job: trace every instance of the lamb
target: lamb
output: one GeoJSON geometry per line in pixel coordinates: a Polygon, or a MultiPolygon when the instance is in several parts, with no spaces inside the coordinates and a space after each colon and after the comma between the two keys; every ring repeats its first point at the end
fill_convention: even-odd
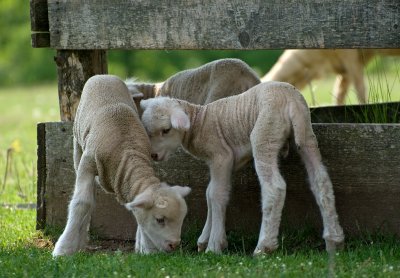
{"type": "Polygon", "coordinates": [[[245,63],[238,59],[219,59],[206,64],[200,67],[179,72],[169,78],[164,82],[152,84],[146,83],[136,83],[131,80],[126,81],[128,87],[133,96],[138,107],[141,99],[145,99],[160,96],[168,96],[184,100],[196,104],[207,104],[221,98],[242,93],[248,89],[260,83],[260,80],[255,72],[245,63]]]}
{"type": "Polygon", "coordinates": [[[88,241],[88,232],[91,215],[94,209],[95,201],[95,187],[99,185],[108,192],[114,193],[118,201],[134,214],[137,221],[137,226],[135,250],[140,253],[150,253],[160,251],[170,252],[176,249],[180,242],[181,226],[188,209],[183,198],[190,192],[190,188],[179,186],[168,186],[157,178],[151,164],[150,151],[150,142],[142,125],[135,106],[127,88],[123,81],[112,75],[97,75],[89,79],[84,86],[73,127],[74,140],[74,165],[76,173],[76,181],[73,196],[69,206],[67,223],[64,231],[54,247],[53,256],[69,255],[85,248],[88,241]]]}
{"type": "Polygon", "coordinates": [[[333,91],[333,96],[335,104],[343,105],[350,85],[354,84],[359,103],[367,103],[367,93],[364,81],[363,69],[375,55],[400,55],[400,49],[343,49],[329,50],[325,49],[313,50],[299,49],[297,50],[286,50],[279,59],[278,61],[266,75],[261,78],[261,82],[274,81],[281,81],[290,83],[299,89],[301,89],[311,82],[313,79],[320,78],[327,74],[332,72],[337,75],[333,91]]]}
{"type": "Polygon", "coordinates": [[[197,243],[199,252],[204,250],[219,253],[227,246],[225,227],[225,214],[231,186],[231,172],[241,167],[253,157],[257,174],[261,185],[262,201],[262,223],[257,246],[254,251],[256,255],[277,249],[280,220],[286,192],[286,184],[279,171],[278,160],[281,151],[290,139],[294,141],[308,172],[311,188],[321,212],[324,226],[323,236],[328,252],[343,244],[344,236],[336,212],[333,188],[328,174],[323,164],[317,141],[312,129],[309,110],[305,101],[300,92],[290,84],[279,82],[267,82],[255,86],[242,94],[218,100],[205,106],[191,104],[185,101],[164,97],[142,100],[141,105],[143,110],[142,121],[151,141],[153,159],[160,161],[165,160],[180,146],[192,155],[206,162],[210,170],[210,181],[206,192],[208,211],[206,223],[197,243]]]}

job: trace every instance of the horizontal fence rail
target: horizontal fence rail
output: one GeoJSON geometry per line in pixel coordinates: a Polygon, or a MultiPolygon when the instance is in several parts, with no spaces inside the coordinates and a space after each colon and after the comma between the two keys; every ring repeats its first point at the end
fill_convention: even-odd
{"type": "MultiPolygon", "coordinates": [[[[49,30],[34,30],[37,21],[46,26],[43,17],[39,20],[31,19],[33,29],[32,40],[33,47],[51,47],[57,49],[239,49],[329,48],[400,48],[400,6],[398,0],[330,0],[270,1],[252,0],[248,1],[181,0],[122,1],[82,0],[61,1],[57,0],[30,0],[36,4],[30,6],[47,9],[49,30]],[[44,41],[49,36],[49,41],[44,41]],[[45,2],[40,5],[36,3],[45,2]]],[[[30,14],[42,15],[47,13],[43,11],[30,14]]]]}

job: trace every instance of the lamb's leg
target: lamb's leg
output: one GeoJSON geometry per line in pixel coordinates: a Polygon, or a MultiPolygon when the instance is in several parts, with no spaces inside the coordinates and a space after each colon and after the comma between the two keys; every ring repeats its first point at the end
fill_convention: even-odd
{"type": "Polygon", "coordinates": [[[158,250],[157,248],[146,234],[144,233],[142,228],[140,224],[138,224],[137,229],[136,235],[135,250],[136,253],[147,254],[149,254],[153,252],[158,250]]]}
{"type": "MultiPolygon", "coordinates": [[[[209,234],[208,242],[206,251],[221,253],[228,245],[226,238],[225,226],[226,212],[226,208],[229,200],[229,196],[231,185],[231,178],[233,163],[232,155],[228,154],[226,156],[215,158],[210,165],[210,181],[207,192],[207,199],[211,205],[207,206],[212,209],[208,224],[209,226],[211,221],[211,228],[209,234]]],[[[204,245],[207,236],[208,226],[204,226],[203,232],[198,241],[198,246],[204,245]]]]}
{"type": "Polygon", "coordinates": [[[136,233],[135,250],[136,253],[147,254],[151,252],[150,247],[151,244],[149,244],[148,239],[144,233],[140,224],[138,224],[136,233]]]}
{"type": "Polygon", "coordinates": [[[279,171],[278,162],[279,153],[284,145],[287,144],[287,140],[290,130],[290,124],[283,118],[281,113],[277,113],[274,109],[265,109],[259,115],[252,132],[250,138],[254,160],[256,171],[260,182],[262,202],[262,218],[260,232],[258,242],[253,254],[256,255],[276,250],[278,246],[278,237],[282,211],[286,194],[286,184],[279,171]]]}
{"type": "Polygon", "coordinates": [[[322,162],[321,156],[316,139],[311,130],[306,138],[306,143],[304,146],[300,146],[299,152],[305,164],[309,176],[310,186],[320,210],[322,216],[324,229],[323,234],[323,238],[325,239],[327,252],[335,250],[336,246],[343,244],[344,238],[342,227],[340,226],[335,206],[335,200],[332,183],[326,170],[322,162]]]}
{"type": "Polygon", "coordinates": [[[363,69],[362,66],[358,66],[360,67],[355,67],[353,74],[353,80],[357,96],[357,98],[360,104],[364,104],[367,103],[368,100],[366,88],[365,84],[364,79],[363,69]]]}
{"type": "Polygon", "coordinates": [[[74,169],[77,174],[79,166],[81,160],[82,154],[83,153],[82,150],[81,146],[79,145],[75,137],[73,139],[73,153],[74,169]]]}
{"type": "Polygon", "coordinates": [[[60,237],[56,244],[53,252],[53,256],[56,256],[72,254],[84,248],[88,241],[88,231],[90,223],[91,213],[94,207],[95,200],[94,197],[94,180],[96,168],[92,159],[84,154],[83,155],[79,162],[74,193],[71,201],[69,205],[67,224],[63,233],[60,237]]]}
{"type": "Polygon", "coordinates": [[[141,227],[138,223],[137,228],[135,240],[135,252],[138,253],[142,253],[142,247],[143,249],[142,243],[143,245],[142,240],[142,234],[141,227]]]}
{"type": "Polygon", "coordinates": [[[279,171],[278,162],[278,158],[281,146],[279,141],[275,143],[273,142],[267,143],[261,146],[254,146],[253,149],[255,168],[261,185],[262,207],[262,220],[258,243],[256,248],[254,251],[254,255],[271,252],[277,249],[278,245],[278,237],[282,211],[286,194],[286,184],[279,171]]]}
{"type": "Polygon", "coordinates": [[[201,252],[205,250],[208,244],[209,239],[211,231],[212,216],[212,212],[210,196],[210,186],[208,186],[206,191],[207,209],[207,217],[205,225],[199,238],[197,243],[198,247],[198,252],[201,252]]]}
{"type": "MultiPolygon", "coordinates": [[[[74,137],[73,141],[74,147],[73,157],[74,163],[74,168],[76,173],[78,173],[78,170],[82,155],[82,149],[74,137]]],[[[100,187],[99,177],[97,176],[96,175],[94,182],[95,188],[100,187]]]]}

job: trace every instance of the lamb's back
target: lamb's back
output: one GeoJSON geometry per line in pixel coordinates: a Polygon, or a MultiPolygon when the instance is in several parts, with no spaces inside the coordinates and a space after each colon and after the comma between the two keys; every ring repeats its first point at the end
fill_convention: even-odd
{"type": "MultiPolygon", "coordinates": [[[[135,114],[137,115],[137,110],[135,105],[124,82],[115,76],[109,75],[97,75],[92,77],[86,82],[82,92],[81,99],[77,111],[74,123],[74,135],[83,148],[85,145],[86,135],[90,133],[100,133],[105,130],[104,127],[115,115],[117,111],[127,108],[126,113],[135,118],[135,114]]],[[[121,123],[114,127],[115,128],[122,127],[124,123],[121,123]]],[[[130,121],[137,122],[134,118],[130,121]]]]}
{"type": "Polygon", "coordinates": [[[164,82],[158,93],[159,95],[172,97],[184,100],[196,104],[207,104],[221,98],[239,94],[245,91],[249,88],[261,82],[256,73],[245,63],[238,59],[221,59],[216,60],[194,69],[185,70],[172,76],[164,82]]]}
{"type": "Polygon", "coordinates": [[[74,123],[74,135],[78,143],[86,154],[92,157],[96,163],[97,170],[101,186],[109,192],[115,192],[118,200],[124,202],[131,200],[137,193],[142,191],[142,187],[159,183],[151,166],[150,149],[150,143],[144,127],[141,123],[135,106],[129,94],[128,89],[124,82],[115,76],[105,75],[91,77],[85,85],[74,123]]]}
{"type": "Polygon", "coordinates": [[[287,118],[288,114],[289,104],[295,102],[302,106],[307,107],[304,99],[295,87],[288,83],[272,81],[259,84],[253,87],[241,94],[221,99],[204,106],[206,113],[202,127],[203,131],[213,130],[215,126],[220,126],[224,137],[228,141],[233,145],[240,144],[244,144],[248,141],[255,124],[261,113],[269,113],[281,117],[287,118]]]}

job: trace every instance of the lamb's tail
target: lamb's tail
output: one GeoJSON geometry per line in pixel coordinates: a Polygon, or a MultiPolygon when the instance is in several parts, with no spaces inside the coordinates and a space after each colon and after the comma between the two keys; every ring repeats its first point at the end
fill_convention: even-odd
{"type": "Polygon", "coordinates": [[[290,102],[289,107],[289,116],[291,121],[296,147],[299,149],[306,144],[307,136],[312,131],[310,115],[309,109],[306,102],[300,92],[296,88],[295,90],[297,94],[298,92],[298,96],[295,101],[290,102]]]}

